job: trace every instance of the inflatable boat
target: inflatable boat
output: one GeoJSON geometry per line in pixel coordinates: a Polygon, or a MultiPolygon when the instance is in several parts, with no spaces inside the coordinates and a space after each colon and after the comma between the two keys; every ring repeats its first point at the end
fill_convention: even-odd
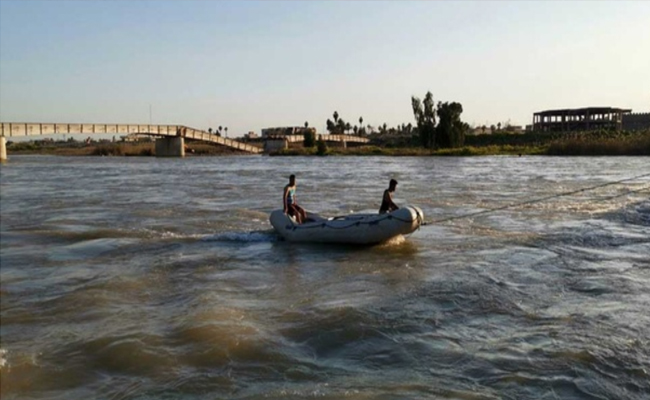
{"type": "Polygon", "coordinates": [[[360,244],[365,245],[382,243],[400,235],[410,234],[419,228],[423,222],[424,216],[420,208],[412,206],[406,206],[389,213],[381,214],[352,214],[329,218],[325,218],[315,213],[307,212],[307,220],[302,224],[297,224],[294,218],[286,214],[281,210],[274,210],[270,216],[270,222],[278,234],[287,241],[296,242],[335,243],[360,244]]]}

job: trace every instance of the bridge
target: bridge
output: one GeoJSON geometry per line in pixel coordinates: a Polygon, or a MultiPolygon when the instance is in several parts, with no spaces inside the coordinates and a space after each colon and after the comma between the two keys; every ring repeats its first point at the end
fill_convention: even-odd
{"type": "MultiPolygon", "coordinates": [[[[181,125],[105,124],[59,123],[0,123],[0,160],[7,160],[6,138],[60,134],[85,134],[92,135],[96,134],[111,135],[149,135],[159,137],[156,141],[155,152],[157,156],[184,157],[185,153],[184,140],[190,139],[213,143],[254,154],[268,152],[287,147],[289,143],[305,140],[302,135],[286,135],[281,138],[271,137],[264,139],[264,149],[257,146],[226,138],[204,131],[181,125]]],[[[317,135],[316,139],[341,142],[345,147],[347,142],[356,143],[367,143],[368,139],[350,135],[317,135]]]]}
{"type": "MultiPolygon", "coordinates": [[[[269,152],[287,148],[289,143],[304,142],[304,135],[269,135],[263,139],[264,141],[264,148],[265,152],[269,152]]],[[[343,147],[347,147],[348,143],[364,144],[369,142],[369,139],[358,136],[339,134],[315,134],[315,140],[321,140],[327,142],[336,142],[341,143],[343,147]]]]}

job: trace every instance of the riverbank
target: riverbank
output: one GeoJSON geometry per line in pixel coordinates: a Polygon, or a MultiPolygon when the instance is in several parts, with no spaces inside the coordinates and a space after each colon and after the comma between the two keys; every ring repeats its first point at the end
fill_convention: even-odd
{"type": "Polygon", "coordinates": [[[317,148],[291,148],[279,151],[270,155],[287,156],[330,155],[379,156],[476,156],[509,155],[586,156],[650,156],[650,131],[641,134],[628,136],[623,138],[603,137],[598,138],[575,136],[568,138],[554,140],[547,143],[515,144],[498,144],[467,146],[456,148],[432,150],[419,147],[391,147],[369,146],[342,148],[334,147],[320,153],[317,148]]]}
{"type": "Polygon", "coordinates": [[[466,146],[461,148],[449,149],[432,150],[414,147],[388,148],[373,146],[368,146],[344,148],[329,148],[325,154],[318,154],[317,148],[292,148],[279,151],[271,154],[273,156],[303,156],[320,155],[343,156],[476,156],[499,155],[543,155],[547,153],[545,147],[531,146],[506,146],[492,146],[480,147],[466,146]]]}
{"type": "MultiPolygon", "coordinates": [[[[24,142],[20,143],[13,143],[6,148],[10,154],[38,154],[68,156],[155,156],[155,143],[151,142],[126,142],[106,143],[88,144],[77,142],[71,142],[67,143],[55,142],[49,143],[45,142],[24,142]]],[[[207,156],[249,154],[228,147],[215,145],[207,143],[192,142],[186,144],[186,156],[207,156]]]]}
{"type": "MultiPolygon", "coordinates": [[[[502,155],[595,156],[650,156],[650,130],[617,132],[597,131],[589,132],[506,134],[467,136],[465,147],[433,150],[416,147],[393,146],[395,137],[382,140],[371,140],[371,145],[343,147],[326,147],[319,151],[318,147],[304,148],[298,143],[287,149],[274,152],[271,156],[306,156],[321,155],[344,156],[479,156],[502,155]]],[[[32,142],[9,143],[7,147],[8,154],[42,154],[68,156],[155,156],[154,142],[85,143],[79,142],[50,142],[38,141],[32,142]]],[[[213,144],[197,142],[186,142],[186,156],[214,156],[248,154],[234,149],[213,144]]]]}

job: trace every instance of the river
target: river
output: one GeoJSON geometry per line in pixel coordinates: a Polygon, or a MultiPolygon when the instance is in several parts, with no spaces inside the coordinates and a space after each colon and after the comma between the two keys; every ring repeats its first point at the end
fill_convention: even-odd
{"type": "Polygon", "coordinates": [[[646,157],[279,157],[257,156],[192,157],[188,158],[12,156],[0,169],[0,371],[2,399],[412,399],[650,399],[650,159],[646,157]],[[330,216],[377,209],[390,177],[398,180],[395,202],[421,206],[428,224],[404,239],[373,247],[293,244],[278,240],[268,221],[269,212],[281,206],[282,189],[291,173],[297,174],[297,199],[305,208],[330,216]]]}

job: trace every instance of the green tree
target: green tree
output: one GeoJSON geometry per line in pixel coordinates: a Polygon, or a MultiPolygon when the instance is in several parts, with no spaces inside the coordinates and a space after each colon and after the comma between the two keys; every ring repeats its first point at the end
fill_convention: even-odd
{"type": "Polygon", "coordinates": [[[317,143],[317,154],[323,156],[321,155],[326,155],[328,151],[328,147],[324,140],[321,138],[320,138],[317,143]]]}
{"type": "Polygon", "coordinates": [[[336,133],[339,134],[343,134],[345,130],[346,124],[346,122],[341,118],[339,118],[337,123],[336,124],[336,133]]]}
{"type": "Polygon", "coordinates": [[[336,126],[334,122],[329,119],[328,119],[326,123],[327,124],[326,128],[330,134],[334,134],[336,129],[336,126]]]}
{"type": "Polygon", "coordinates": [[[461,147],[464,145],[465,135],[469,125],[461,121],[460,116],[463,111],[462,104],[455,102],[444,102],[446,103],[439,102],[437,108],[438,124],[436,128],[436,137],[437,145],[442,148],[452,148],[461,147]]]}
{"type": "Polygon", "coordinates": [[[339,115],[337,111],[334,111],[333,116],[335,124],[336,123],[338,123],[339,115]]]}
{"type": "Polygon", "coordinates": [[[316,140],[314,131],[309,129],[305,129],[303,136],[303,146],[307,148],[311,148],[315,146],[316,144],[316,140]]]}
{"type": "Polygon", "coordinates": [[[436,111],[434,107],[434,103],[431,92],[427,92],[423,102],[418,98],[414,96],[412,98],[412,107],[417,126],[421,146],[428,148],[434,148],[436,144],[436,118],[435,120],[436,111]]]}

